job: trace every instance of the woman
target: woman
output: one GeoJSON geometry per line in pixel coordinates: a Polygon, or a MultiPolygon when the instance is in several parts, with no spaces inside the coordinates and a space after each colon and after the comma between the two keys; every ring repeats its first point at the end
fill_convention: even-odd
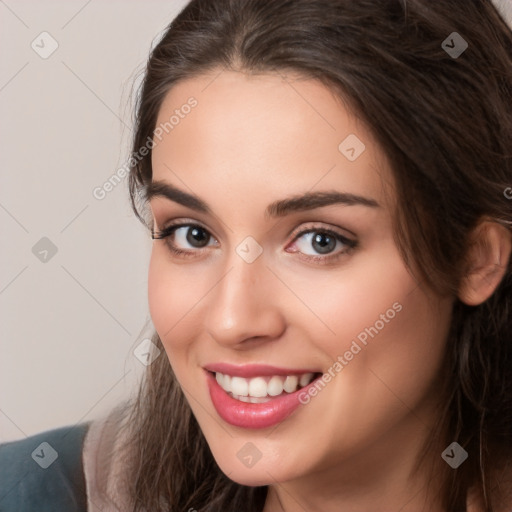
{"type": "Polygon", "coordinates": [[[391,0],[387,1],[307,0],[280,1],[246,0],[194,0],[180,13],[151,52],[138,102],[129,181],[132,207],[154,237],[149,273],[149,305],[155,331],[145,380],[134,403],[121,404],[106,420],[87,424],[77,442],[83,458],[88,510],[205,511],[506,511],[512,506],[511,450],[512,410],[511,226],[512,222],[512,33],[490,1],[391,0]]]}

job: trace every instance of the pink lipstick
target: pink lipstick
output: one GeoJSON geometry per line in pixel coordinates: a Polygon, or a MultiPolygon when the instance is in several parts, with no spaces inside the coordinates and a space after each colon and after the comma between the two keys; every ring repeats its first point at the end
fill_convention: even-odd
{"type": "Polygon", "coordinates": [[[301,404],[299,400],[299,394],[306,393],[310,386],[314,386],[316,382],[323,375],[317,371],[305,370],[294,370],[258,365],[246,365],[239,367],[222,363],[215,365],[207,365],[205,374],[210,395],[213,404],[220,417],[229,424],[243,428],[258,429],[271,427],[281,422],[293,413],[301,404]],[[280,396],[270,397],[265,403],[254,403],[244,402],[233,397],[220,386],[215,377],[214,371],[234,376],[249,378],[258,376],[285,375],[298,375],[306,373],[320,374],[308,384],[292,393],[283,392],[280,396]]]}

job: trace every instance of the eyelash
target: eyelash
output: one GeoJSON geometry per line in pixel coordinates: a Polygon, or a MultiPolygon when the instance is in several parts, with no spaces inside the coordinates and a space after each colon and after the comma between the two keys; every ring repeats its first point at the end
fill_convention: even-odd
{"type": "MultiPolygon", "coordinates": [[[[358,242],[348,238],[333,230],[319,226],[313,226],[298,232],[292,236],[294,236],[292,244],[306,234],[313,233],[318,233],[327,234],[347,247],[336,253],[325,256],[317,256],[305,255],[298,250],[292,252],[298,252],[301,256],[299,258],[321,264],[327,264],[335,261],[350,252],[358,246],[358,242]]],[[[195,227],[205,231],[211,238],[214,238],[206,228],[196,223],[180,223],[167,226],[158,232],[152,231],[153,240],[164,239],[167,247],[175,256],[185,258],[192,258],[197,257],[203,252],[205,248],[186,250],[180,249],[176,247],[167,239],[178,229],[184,227],[194,228],[195,227]]]]}

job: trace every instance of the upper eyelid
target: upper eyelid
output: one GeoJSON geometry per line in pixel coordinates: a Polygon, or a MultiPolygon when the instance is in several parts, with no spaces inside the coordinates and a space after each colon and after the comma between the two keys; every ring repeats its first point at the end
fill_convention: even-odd
{"type": "MultiPolygon", "coordinates": [[[[325,227],[317,225],[313,226],[301,228],[300,227],[292,230],[288,236],[293,236],[294,240],[300,235],[308,233],[317,231],[322,232],[322,231],[335,234],[343,238],[350,239],[350,236],[356,237],[354,234],[348,235],[339,232],[343,228],[325,227]]],[[[347,231],[345,228],[343,231],[347,231]]]]}
{"type": "MultiPolygon", "coordinates": [[[[187,224],[190,223],[199,225],[211,233],[218,240],[225,235],[224,228],[227,228],[227,230],[233,232],[233,230],[220,219],[217,215],[210,213],[206,213],[203,215],[208,219],[203,222],[187,216],[186,213],[181,217],[175,216],[173,220],[179,219],[179,224],[182,218],[184,220],[183,224],[187,224]],[[204,225],[209,221],[210,215],[213,215],[213,219],[215,223],[218,223],[219,230],[221,237],[215,235],[212,230],[204,225]]],[[[331,225],[331,227],[323,229],[330,229],[334,231],[341,230],[349,235],[339,234],[348,238],[352,237],[357,238],[357,234],[345,227],[333,226],[331,222],[327,221],[313,221],[301,220],[299,216],[299,219],[295,219],[301,224],[315,223],[331,225]]],[[[304,216],[314,216],[315,212],[320,216],[324,213],[323,209],[327,208],[334,205],[325,205],[296,213],[297,215],[304,216]]],[[[158,212],[158,215],[162,214],[164,218],[168,216],[166,207],[160,210],[160,206],[152,212],[158,212]]],[[[149,202],[161,199],[161,196],[154,196],[149,201],[149,202]]],[[[288,232],[286,236],[290,236],[297,229],[294,228],[288,232]]],[[[194,211],[193,215],[203,216],[201,212],[194,211]]],[[[266,232],[274,230],[275,222],[274,225],[268,230],[266,232]]],[[[168,201],[164,199],[164,204],[168,202],[168,201]]],[[[155,216],[153,216],[153,222],[155,222],[155,216]]],[[[189,209],[186,205],[184,209],[189,209]]],[[[296,216],[292,214],[289,216],[296,216]]],[[[164,227],[160,230],[166,229],[164,227]]],[[[277,223],[281,224],[282,222],[277,223]]]]}

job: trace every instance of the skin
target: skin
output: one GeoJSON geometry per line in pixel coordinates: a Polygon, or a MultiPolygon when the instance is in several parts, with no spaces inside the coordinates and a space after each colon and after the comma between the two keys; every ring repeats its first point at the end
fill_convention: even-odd
{"type": "MultiPolygon", "coordinates": [[[[190,259],[173,255],[163,239],[153,241],[148,284],[150,314],[173,369],[221,470],[231,479],[245,485],[270,485],[264,512],[308,510],[366,512],[379,511],[443,511],[435,500],[435,484],[427,494],[427,474],[412,472],[415,459],[434,422],[441,366],[452,309],[452,299],[437,296],[414,277],[404,264],[393,238],[392,216],[396,205],[393,176],[384,154],[364,125],[320,82],[293,77],[286,80],[276,74],[250,76],[241,72],[218,71],[178,83],[169,91],[159,113],[157,125],[165,121],[193,95],[199,104],[156,144],[152,152],[153,180],[162,180],[204,200],[214,213],[209,216],[159,196],[149,201],[156,231],[175,221],[200,223],[214,239],[202,250],[185,241],[186,228],[179,230],[182,235],[166,241],[192,253],[190,259]],[[202,366],[215,362],[270,364],[287,368],[314,368],[326,373],[363,330],[372,326],[397,302],[403,307],[319,393],[279,425],[265,429],[245,429],[229,425],[220,418],[211,402],[202,366]],[[309,192],[336,190],[377,200],[379,207],[333,205],[289,214],[279,219],[266,219],[263,212],[270,202],[309,192]],[[352,251],[340,243],[332,252],[341,256],[325,264],[305,259],[310,255],[322,256],[306,235],[296,240],[294,234],[313,227],[318,231],[329,228],[359,243],[352,251]],[[352,163],[337,148],[350,133],[364,142],[366,150],[352,163]],[[234,249],[249,235],[263,248],[262,255],[249,265],[234,249]],[[251,469],[242,464],[236,453],[249,441],[263,454],[251,469]]],[[[439,461],[444,446],[431,456],[439,461]]]]}

